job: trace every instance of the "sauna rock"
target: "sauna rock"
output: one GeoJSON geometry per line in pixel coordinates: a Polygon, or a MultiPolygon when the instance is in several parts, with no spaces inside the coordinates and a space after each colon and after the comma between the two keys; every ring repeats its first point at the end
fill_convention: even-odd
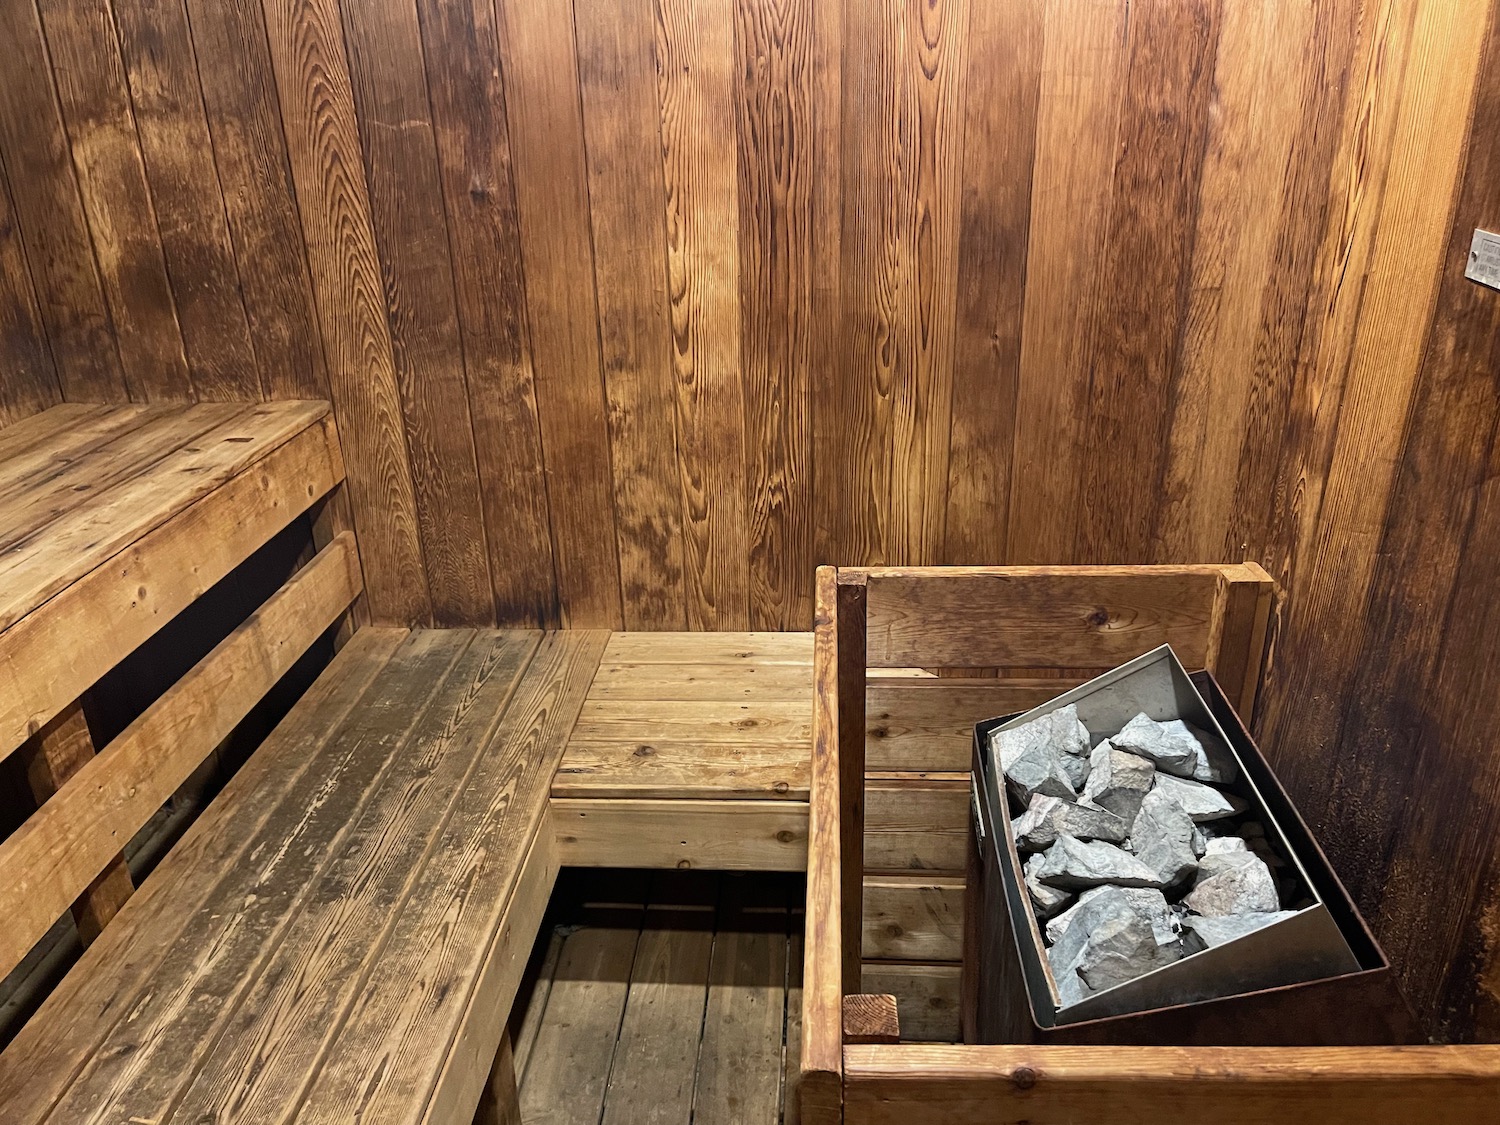
{"type": "Polygon", "coordinates": [[[1049,848],[1062,833],[1083,840],[1099,839],[1116,843],[1124,841],[1129,832],[1129,823],[1113,813],[1086,802],[1069,802],[1057,797],[1033,796],[1026,812],[1012,822],[1012,831],[1018,846],[1024,850],[1035,851],[1049,848]]]}
{"type": "Polygon", "coordinates": [[[1078,788],[1084,785],[1089,771],[1089,733],[1077,717],[1076,707],[1068,706],[1010,730],[998,731],[991,738],[991,750],[999,762],[1009,785],[1023,803],[1029,806],[1032,797],[1038,794],[1076,801],[1078,788]]]}
{"type": "Polygon", "coordinates": [[[1109,884],[1125,887],[1162,887],[1166,884],[1151,867],[1135,856],[1112,844],[1101,841],[1086,841],[1064,834],[1043,854],[1044,858],[1037,871],[1038,880],[1050,886],[1074,890],[1109,884]]]}
{"type": "Polygon", "coordinates": [[[1247,851],[1242,853],[1230,852],[1204,857],[1199,865],[1193,889],[1182,900],[1196,914],[1211,917],[1252,913],[1266,913],[1278,910],[1280,905],[1276,882],[1270,869],[1259,856],[1247,851]]]}
{"type": "Polygon", "coordinates": [[[1152,762],[1137,755],[1116,749],[1107,737],[1093,749],[1090,759],[1091,768],[1082,796],[1085,801],[1109,810],[1128,822],[1133,821],[1147,792],[1151,790],[1156,778],[1156,769],[1152,762]]]}
{"type": "Polygon", "coordinates": [[[1200,823],[1230,817],[1244,811],[1247,806],[1244,800],[1207,784],[1162,773],[1155,778],[1155,789],[1166,794],[1195,822],[1200,823]]]}
{"type": "Polygon", "coordinates": [[[1197,870],[1199,849],[1194,849],[1196,828],[1188,813],[1164,789],[1157,787],[1148,793],[1132,826],[1127,846],[1140,861],[1155,872],[1162,886],[1175,886],[1190,878],[1197,870]]]}

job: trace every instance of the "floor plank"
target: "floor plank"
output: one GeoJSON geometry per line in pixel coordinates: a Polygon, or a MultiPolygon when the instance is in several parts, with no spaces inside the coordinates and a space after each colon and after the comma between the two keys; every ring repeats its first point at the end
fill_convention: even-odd
{"type": "Polygon", "coordinates": [[[653,901],[648,905],[634,963],[601,1125],[675,1125],[688,1120],[691,1113],[700,1040],[708,996],[710,963],[714,940],[714,902],[718,881],[708,876],[684,880],[660,877],[653,881],[653,901]]]}
{"type": "Polygon", "coordinates": [[[776,1122],[780,1109],[786,1001],[786,970],[788,949],[786,901],[775,884],[753,877],[724,877],[699,1064],[699,1076],[692,1121],[696,1125],[740,1125],[744,1122],[776,1122]]]}
{"type": "Polygon", "coordinates": [[[802,904],[806,888],[800,877],[615,870],[565,872],[553,899],[551,931],[538,937],[538,952],[557,957],[512,1021],[524,1062],[518,1066],[522,1125],[691,1125],[729,1121],[741,1125],[775,1125],[798,1120],[788,1092],[799,1062],[802,904]]]}
{"type": "Polygon", "coordinates": [[[641,903],[633,909],[622,909],[611,925],[584,926],[566,936],[544,1013],[520,1086],[521,1113],[524,1125],[597,1125],[601,1118],[615,1047],[625,1008],[644,907],[641,903]]]}

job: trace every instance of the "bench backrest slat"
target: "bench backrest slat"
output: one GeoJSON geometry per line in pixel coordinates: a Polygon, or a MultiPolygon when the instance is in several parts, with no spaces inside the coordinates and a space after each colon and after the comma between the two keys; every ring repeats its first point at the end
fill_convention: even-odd
{"type": "Polygon", "coordinates": [[[352,602],[362,587],[352,533],[339,536],[63,786],[0,847],[0,887],[4,887],[7,924],[0,933],[0,975],[10,971],[129,840],[352,602]]]}

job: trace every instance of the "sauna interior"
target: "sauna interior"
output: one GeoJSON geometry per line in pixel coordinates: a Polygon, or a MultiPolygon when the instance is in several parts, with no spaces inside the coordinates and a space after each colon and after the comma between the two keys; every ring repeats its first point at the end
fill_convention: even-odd
{"type": "Polygon", "coordinates": [[[1230,1125],[1467,1125],[1499,1117],[1500,927],[1500,0],[0,0],[0,1120],[10,1125],[834,1125],[1137,1123],[1193,1116],[1230,1125]],[[1209,1040],[1101,1046],[975,1041],[973,937],[995,920],[975,907],[970,752],[976,722],[1027,710],[1162,643],[1215,678],[1387,959],[1413,1032],[1397,1046],[1332,1007],[1347,1041],[1283,1022],[1264,1046],[1209,1040]]]}

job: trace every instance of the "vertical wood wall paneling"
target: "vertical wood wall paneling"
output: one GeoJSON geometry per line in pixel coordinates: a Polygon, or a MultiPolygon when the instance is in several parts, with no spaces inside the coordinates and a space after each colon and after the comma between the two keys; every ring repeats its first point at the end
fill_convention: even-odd
{"type": "Polygon", "coordinates": [[[198,68],[183,0],[113,0],[115,17],[141,151],[196,399],[218,401],[243,401],[261,398],[262,383],[240,290],[239,272],[229,236],[198,75],[198,68]]]}
{"type": "Polygon", "coordinates": [[[489,559],[489,571],[497,617],[511,623],[538,626],[555,625],[558,619],[547,496],[526,315],[526,302],[495,11],[492,0],[419,0],[429,93],[443,195],[489,559]]]}
{"type": "Polygon", "coordinates": [[[1315,70],[1309,49],[1320,50],[1321,40],[1313,37],[1313,0],[1260,1],[1225,5],[1216,56],[1209,131],[1199,194],[1192,266],[1154,539],[1156,558],[1219,558],[1224,548],[1224,530],[1234,498],[1237,457],[1236,432],[1247,409],[1263,309],[1279,279],[1275,233],[1288,185],[1290,155],[1300,135],[1297,125],[1315,70]]]}
{"type": "Polygon", "coordinates": [[[127,396],[113,326],[109,317],[63,125],[47,49],[34,3],[0,4],[0,41],[6,45],[6,65],[0,68],[0,148],[6,166],[24,170],[11,185],[12,214],[25,248],[39,310],[64,398],[82,401],[119,401],[127,396]]]}
{"type": "Polygon", "coordinates": [[[1022,303],[1027,271],[1027,246],[1041,76],[1045,6],[1038,4],[978,4],[971,4],[967,33],[969,58],[965,110],[950,443],[942,560],[951,563],[991,563],[1006,558],[1013,444],[1022,350],[1022,303]]]}
{"type": "Polygon", "coordinates": [[[436,625],[494,620],[495,610],[454,293],[454,282],[417,13],[414,0],[385,0],[379,3],[342,3],[346,49],[359,119],[370,206],[380,260],[397,383],[400,390],[419,530],[436,625]]]}
{"type": "Polygon", "coordinates": [[[960,219],[960,167],[965,146],[963,105],[969,53],[967,0],[920,0],[905,5],[904,22],[896,28],[899,97],[896,139],[899,147],[886,155],[898,174],[893,193],[900,265],[896,320],[898,361],[892,386],[889,464],[890,490],[887,547],[894,561],[940,557],[943,545],[950,438],[960,219]]]}
{"type": "Polygon", "coordinates": [[[603,391],[594,285],[587,176],[571,6],[566,0],[498,0],[503,71],[537,397],[550,512],[554,565],[562,622],[573,627],[619,627],[623,622],[606,403],[603,391]]]}
{"type": "Polygon", "coordinates": [[[1100,283],[1097,250],[1103,244],[1110,214],[1118,116],[1129,25],[1127,0],[1048,0],[1045,9],[1043,58],[1030,198],[1019,379],[1017,389],[1006,541],[1009,562],[1042,565],[1073,557],[1081,475],[1092,453],[1083,435],[1090,378],[1090,332],[1093,303],[1100,283]]]}
{"type": "Polygon", "coordinates": [[[319,312],[372,617],[378,622],[421,623],[431,619],[431,602],[418,534],[415,498],[375,242],[365,187],[353,97],[334,0],[265,0],[265,15],[290,161],[309,252],[309,264],[319,312]]]}
{"type": "MultiPolygon", "coordinates": [[[[1500,801],[1473,799],[1473,794],[1500,794],[1500,756],[1484,752],[1491,738],[1476,718],[1500,690],[1494,659],[1474,658],[1500,623],[1492,602],[1500,552],[1500,515],[1494,485],[1496,423],[1500,416],[1500,298],[1462,276],[1473,229],[1500,217],[1500,83],[1477,89],[1467,155],[1442,263],[1436,314],[1427,338],[1406,440],[1373,575],[1364,646],[1345,700],[1337,743],[1360,768],[1340,775],[1340,814],[1347,791],[1350,809],[1366,815],[1376,792],[1379,814],[1360,827],[1358,855],[1345,859],[1351,889],[1378,910],[1378,932],[1397,962],[1409,994],[1424,1011],[1436,1007],[1445,1023],[1455,1018],[1455,989],[1444,985],[1450,971],[1500,1011],[1500,949],[1475,938],[1474,918],[1496,916],[1497,897],[1482,875],[1500,872],[1492,846],[1500,827],[1500,801]],[[1473,871],[1458,900],[1435,903],[1427,890],[1433,870],[1473,871]]],[[[1500,7],[1492,7],[1481,72],[1500,64],[1500,7]]]]}
{"type": "Polygon", "coordinates": [[[655,7],[652,0],[612,0],[575,7],[580,92],[587,154],[595,287],[599,309],[599,334],[608,407],[625,628],[683,629],[687,620],[682,521],[682,490],[678,475],[674,375],[666,257],[666,200],[655,54],[655,7]]]}
{"type": "Polygon", "coordinates": [[[1307,74],[1274,240],[1273,282],[1264,299],[1253,351],[1254,360],[1244,413],[1238,421],[1238,459],[1233,499],[1222,533],[1219,558],[1257,557],[1274,576],[1285,577],[1284,555],[1273,526],[1286,497],[1299,483],[1283,470],[1282,456],[1290,423],[1294,387],[1306,357],[1314,354],[1321,333],[1324,298],[1338,264],[1322,251],[1336,199],[1334,174],[1351,71],[1357,65],[1361,43],[1358,4],[1316,4],[1310,39],[1303,49],[1307,74]]]}
{"type": "Polygon", "coordinates": [[[1298,437],[1300,491],[1284,520],[1293,601],[1279,679],[1271,683],[1270,742],[1300,745],[1289,774],[1330,854],[1351,858],[1360,853],[1364,831],[1399,807],[1399,797],[1366,784],[1365,763],[1337,742],[1339,710],[1356,668],[1375,561],[1421,356],[1433,310],[1452,211],[1451,196],[1465,142],[1474,85],[1485,1],[1390,0],[1388,31],[1368,56],[1359,113],[1334,170],[1352,180],[1337,237],[1340,285],[1328,298],[1318,354],[1309,365],[1310,385],[1296,398],[1292,429],[1298,437]],[[1347,783],[1350,792],[1338,794],[1339,815],[1330,817],[1330,794],[1347,783]]]}
{"type": "Polygon", "coordinates": [[[131,399],[139,401],[184,401],[193,397],[184,346],[144,167],[109,0],[42,0],[39,6],[75,170],[131,399]]]}
{"type": "Polygon", "coordinates": [[[812,227],[812,332],[809,349],[811,372],[811,467],[814,494],[820,498],[813,506],[813,548],[815,562],[857,564],[866,558],[863,545],[856,545],[852,479],[853,468],[838,457],[855,425],[843,403],[843,379],[836,374],[846,369],[842,280],[844,178],[843,174],[844,4],[814,2],[810,28],[812,122],[807,144],[813,168],[811,195],[812,227]]]}
{"type": "Polygon", "coordinates": [[[734,630],[748,628],[749,581],[744,397],[739,282],[737,146],[729,140],[735,136],[735,30],[731,0],[658,0],[657,65],[667,207],[666,228],[680,483],[682,492],[687,616],[691,628],[734,630]]]}
{"type": "Polygon", "coordinates": [[[0,421],[63,400],[332,397],[377,620],[687,628],[805,627],[815,563],[1261,560],[1288,593],[1258,720],[1261,739],[1374,922],[1431,1028],[1460,1036],[1500,1034],[1500,760],[1493,752],[1500,514],[1495,294],[1459,276],[1470,229],[1496,223],[1496,0],[900,0],[453,0],[20,0],[0,6],[0,421]]]}
{"type": "Polygon", "coordinates": [[[326,398],[330,395],[323,346],[291,176],[260,0],[186,0],[202,95],[223,204],[239,273],[240,289],[266,396],[271,399],[326,398]]]}
{"type": "Polygon", "coordinates": [[[1105,242],[1093,329],[1085,463],[1075,556],[1080,561],[1107,563],[1151,562],[1149,535],[1159,498],[1182,321],[1185,315],[1220,15],[1218,3],[1183,5],[1174,0],[1141,0],[1131,8],[1129,54],[1121,109],[1113,191],[1115,201],[1105,242]]]}
{"type": "Polygon", "coordinates": [[[25,418],[61,401],[61,395],[36,300],[29,267],[14,212],[7,168],[0,158],[0,427],[25,418]]]}
{"type": "Polygon", "coordinates": [[[813,185],[814,177],[812,0],[735,0],[739,226],[740,312],[748,500],[749,624],[751,629],[809,628],[813,611],[806,575],[814,571],[811,403],[813,311],[813,185]]]}

